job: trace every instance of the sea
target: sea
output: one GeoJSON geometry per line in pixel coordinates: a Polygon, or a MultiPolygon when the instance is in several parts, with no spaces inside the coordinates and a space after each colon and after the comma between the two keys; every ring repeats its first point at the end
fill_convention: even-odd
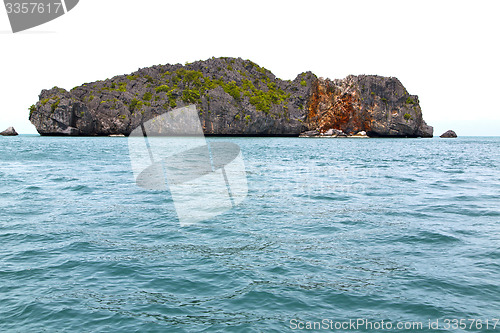
{"type": "Polygon", "coordinates": [[[340,332],[500,332],[500,137],[460,137],[456,139],[323,138],[207,137],[208,142],[231,142],[240,148],[248,192],[243,200],[220,214],[196,223],[179,224],[178,208],[169,187],[151,190],[138,186],[130,163],[128,137],[46,137],[23,135],[16,137],[0,137],[0,332],[293,332],[297,331],[340,332]]]}

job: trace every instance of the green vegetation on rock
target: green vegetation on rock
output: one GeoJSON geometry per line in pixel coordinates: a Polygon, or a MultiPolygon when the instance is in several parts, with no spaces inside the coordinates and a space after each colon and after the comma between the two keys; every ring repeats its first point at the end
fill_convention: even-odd
{"type": "Polygon", "coordinates": [[[171,108],[173,108],[177,107],[177,103],[175,99],[170,99],[169,102],[171,108]]]}
{"type": "Polygon", "coordinates": [[[123,82],[119,84],[119,86],[118,91],[122,92],[126,92],[127,91],[126,89],[127,85],[126,82],[123,82]]]}
{"type": "Polygon", "coordinates": [[[54,112],[57,108],[58,107],[60,102],[60,98],[59,98],[53,103],[52,103],[51,107],[51,111],[54,112]]]}
{"type": "Polygon", "coordinates": [[[139,100],[135,98],[133,99],[132,99],[129,105],[129,109],[132,113],[135,109],[139,109],[143,106],[144,102],[139,100]]]}
{"type": "Polygon", "coordinates": [[[241,88],[237,86],[236,82],[234,81],[232,81],[227,84],[223,84],[223,88],[225,92],[232,96],[235,100],[240,100],[241,98],[241,88]]]}
{"type": "MultiPolygon", "coordinates": [[[[246,71],[236,70],[231,65],[231,70],[240,74],[245,73],[244,77],[241,81],[229,80],[224,75],[218,78],[205,74],[201,71],[191,69],[184,67],[171,72],[167,71],[160,75],[161,79],[156,84],[160,84],[154,88],[156,93],[165,93],[168,100],[168,105],[173,108],[177,106],[177,97],[178,95],[185,104],[191,103],[196,104],[200,107],[203,96],[209,101],[209,92],[214,89],[220,87],[238,103],[242,102],[243,98],[247,98],[250,103],[259,111],[269,113],[272,106],[282,104],[289,96],[268,77],[268,70],[255,64],[250,61],[245,62],[253,67],[259,74],[255,73],[251,76],[246,75],[246,71]]],[[[146,106],[153,98],[148,91],[142,97],[146,106]]],[[[126,77],[130,80],[135,80],[141,77],[140,74],[135,73],[126,77]]],[[[126,91],[126,83],[120,83],[120,91],[126,91]]],[[[129,106],[133,109],[138,105],[133,99],[129,106]]],[[[235,59],[227,59],[228,63],[235,64],[235,59]]],[[[148,75],[144,75],[149,81],[155,81],[148,75]]],[[[159,101],[160,97],[155,96],[154,101],[159,101]]]]}
{"type": "Polygon", "coordinates": [[[185,103],[198,103],[200,99],[200,92],[197,90],[185,89],[183,92],[182,97],[182,101],[185,103]]]}
{"type": "Polygon", "coordinates": [[[170,90],[169,86],[165,85],[162,85],[155,88],[156,93],[164,92],[168,92],[170,90]]]}

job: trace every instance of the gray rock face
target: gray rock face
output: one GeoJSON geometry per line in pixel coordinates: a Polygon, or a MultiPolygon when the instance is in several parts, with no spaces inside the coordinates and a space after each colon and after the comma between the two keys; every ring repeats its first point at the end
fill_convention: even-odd
{"type": "Polygon", "coordinates": [[[456,133],[452,130],[449,130],[447,131],[440,136],[442,138],[456,138],[458,137],[456,133]]]}
{"type": "Polygon", "coordinates": [[[6,131],[0,132],[0,135],[5,136],[17,136],[18,134],[13,127],[10,127],[5,130],[6,131]]]}
{"type": "Polygon", "coordinates": [[[416,96],[412,96],[412,105],[405,106],[406,91],[397,79],[374,76],[350,76],[343,80],[321,80],[310,72],[301,73],[292,81],[285,81],[277,78],[269,71],[248,60],[237,58],[213,58],[184,65],[160,65],[142,69],[130,75],[120,75],[107,80],[84,84],[69,91],[55,87],[41,92],[38,102],[30,108],[30,120],[41,135],[128,135],[142,123],[174,108],[196,104],[205,135],[282,136],[295,136],[310,130],[317,130],[322,133],[330,129],[341,130],[347,134],[354,134],[365,130],[369,135],[392,136],[432,136],[432,127],[428,127],[423,120],[416,96]],[[403,94],[396,98],[391,98],[389,106],[384,106],[383,99],[397,91],[403,94]],[[337,122],[328,121],[327,117],[339,119],[337,122]],[[367,126],[358,126],[359,118],[367,126]]]}
{"type": "Polygon", "coordinates": [[[307,131],[300,134],[299,136],[302,137],[313,137],[320,136],[320,132],[316,130],[310,130],[312,131],[307,131]]]}

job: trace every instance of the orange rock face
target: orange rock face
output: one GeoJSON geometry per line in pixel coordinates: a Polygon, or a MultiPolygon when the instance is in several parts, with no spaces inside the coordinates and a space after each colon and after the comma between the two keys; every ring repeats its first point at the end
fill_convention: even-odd
{"type": "Polygon", "coordinates": [[[397,78],[366,75],[359,76],[349,76],[342,80],[317,79],[311,87],[307,112],[307,123],[310,130],[318,130],[321,134],[331,129],[341,130],[349,136],[365,130],[370,136],[405,137],[432,137],[432,127],[428,126],[422,118],[422,113],[418,101],[418,96],[410,95],[397,78]]]}
{"type": "Polygon", "coordinates": [[[348,134],[353,134],[363,131],[369,132],[371,129],[371,119],[368,113],[362,112],[362,105],[360,99],[360,94],[354,86],[338,86],[332,81],[319,79],[315,82],[313,86],[308,109],[308,120],[312,127],[316,128],[321,132],[325,132],[331,128],[341,130],[348,134]]]}

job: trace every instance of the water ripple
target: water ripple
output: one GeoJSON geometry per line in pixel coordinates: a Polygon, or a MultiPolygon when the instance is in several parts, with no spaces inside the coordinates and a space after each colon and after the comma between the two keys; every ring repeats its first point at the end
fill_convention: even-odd
{"type": "Polygon", "coordinates": [[[500,310],[500,205],[500,140],[496,138],[461,138],[454,141],[406,139],[340,140],[313,140],[286,138],[209,138],[239,144],[245,160],[249,187],[249,195],[240,206],[202,224],[185,227],[179,225],[174,201],[167,190],[149,191],[136,187],[129,165],[126,138],[54,138],[21,136],[15,140],[2,140],[0,168],[0,326],[2,332],[130,331],[215,332],[279,332],[288,330],[290,319],[313,320],[324,318],[346,320],[357,318],[422,321],[446,318],[497,318],[500,310]]]}

